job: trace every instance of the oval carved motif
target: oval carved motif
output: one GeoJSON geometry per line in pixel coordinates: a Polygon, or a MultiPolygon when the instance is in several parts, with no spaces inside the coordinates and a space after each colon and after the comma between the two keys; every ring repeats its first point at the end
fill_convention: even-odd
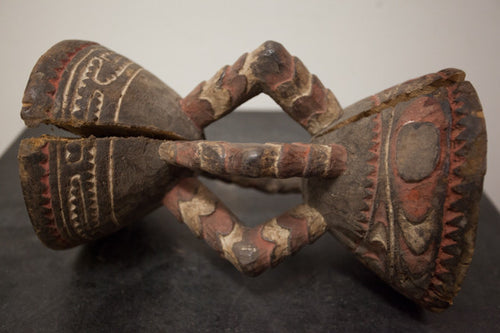
{"type": "Polygon", "coordinates": [[[430,176],[437,165],[441,150],[439,142],[440,137],[439,132],[435,125],[429,122],[412,122],[403,126],[400,131],[397,139],[396,158],[396,163],[398,175],[405,181],[413,183],[418,182],[430,176]]]}

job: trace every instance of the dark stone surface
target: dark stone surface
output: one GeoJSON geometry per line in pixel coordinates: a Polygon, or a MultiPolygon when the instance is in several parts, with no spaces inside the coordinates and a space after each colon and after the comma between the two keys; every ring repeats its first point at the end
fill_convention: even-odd
{"type": "MultiPolygon", "coordinates": [[[[73,249],[59,252],[45,248],[36,237],[25,209],[18,178],[16,155],[18,140],[0,160],[0,301],[0,332],[90,332],[183,331],[244,332],[395,331],[418,332],[491,332],[500,330],[500,221],[498,211],[485,196],[482,201],[476,250],[471,267],[453,306],[441,314],[427,312],[390,288],[362,265],[330,235],[326,235],[277,267],[256,278],[245,277],[192,235],[186,226],[180,224],[163,208],[117,233],[100,241],[73,249]]],[[[207,128],[207,138],[235,142],[308,141],[307,133],[282,113],[277,112],[270,114],[240,113],[231,115],[207,128]]],[[[269,195],[213,181],[206,182],[242,220],[249,224],[255,224],[277,215],[301,201],[299,195],[269,195]]],[[[61,131],[44,128],[23,132],[24,137],[48,133],[57,134],[61,131]]]]}

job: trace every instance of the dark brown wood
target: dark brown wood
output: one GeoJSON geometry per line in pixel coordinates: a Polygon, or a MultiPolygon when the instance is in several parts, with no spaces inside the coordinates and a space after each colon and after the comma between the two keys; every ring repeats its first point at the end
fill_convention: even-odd
{"type": "Polygon", "coordinates": [[[28,125],[34,126],[41,122],[57,125],[78,134],[102,136],[77,139],[43,137],[23,141],[19,153],[21,180],[28,210],[35,230],[44,243],[53,248],[67,248],[108,234],[163,203],[196,234],[242,271],[256,275],[329,230],[367,266],[398,291],[430,310],[441,311],[450,305],[460,286],[472,257],[485,167],[486,139],[484,118],[477,94],[461,70],[448,69],[406,82],[378,93],[342,110],[332,93],[279,43],[267,42],[253,52],[244,55],[232,66],[226,66],[210,80],[202,83],[182,101],[174,92],[136,64],[94,43],[67,40],[54,46],[35,66],[24,96],[22,115],[28,125]],[[202,129],[260,92],[268,94],[294,119],[313,135],[312,144],[243,145],[199,141],[165,142],[153,138],[195,140],[203,137],[202,129]],[[211,193],[192,176],[192,171],[200,171],[264,189],[287,189],[287,184],[262,179],[250,180],[244,176],[259,177],[316,176],[303,181],[304,204],[260,226],[247,228],[211,193]],[[331,147],[329,159],[324,147],[331,147]]]}
{"type": "Polygon", "coordinates": [[[307,179],[305,190],[308,203],[320,211],[325,218],[331,232],[352,251],[356,254],[361,261],[399,291],[429,309],[439,311],[449,306],[458,291],[472,256],[478,217],[478,207],[486,164],[486,139],[484,118],[479,100],[471,84],[463,80],[463,71],[447,70],[408,82],[361,101],[348,108],[349,118],[340,121],[322,134],[313,138],[313,142],[322,144],[343,143],[348,151],[347,171],[334,180],[307,179]]]}
{"type": "Polygon", "coordinates": [[[199,139],[204,135],[182,111],[179,103],[180,97],[169,87],[138,65],[126,58],[93,42],[69,40],[56,44],[41,57],[33,69],[24,94],[21,115],[27,126],[36,126],[41,123],[52,124],[66,129],[76,134],[102,136],[106,138],[68,139],[44,137],[22,141],[19,155],[22,185],[31,219],[38,235],[47,246],[54,248],[66,248],[96,239],[110,233],[159,206],[169,183],[178,176],[174,168],[157,159],[157,152],[160,142],[148,139],[122,138],[140,136],[174,139],[199,139]],[[144,195],[139,193],[151,187],[144,195]]]}
{"type": "MultiPolygon", "coordinates": [[[[477,209],[482,190],[482,182],[485,172],[486,140],[484,119],[478,98],[471,84],[463,81],[465,76],[461,70],[449,69],[409,81],[361,101],[348,109],[342,118],[335,121],[313,138],[313,143],[344,145],[347,156],[346,170],[335,179],[313,178],[307,181],[304,193],[309,205],[318,209],[325,218],[332,233],[358,256],[360,260],[396,289],[425,307],[438,312],[449,306],[459,289],[472,255],[478,214],[477,209]]],[[[204,156],[193,148],[195,143],[175,143],[177,147],[186,145],[185,161],[179,164],[197,169],[204,156]]],[[[224,173],[227,163],[232,163],[234,154],[225,155],[221,150],[218,158],[207,159],[209,166],[203,170],[218,174],[224,173]]],[[[306,161],[306,157],[295,154],[295,167],[300,168],[306,161]]],[[[266,166],[259,165],[260,172],[265,172],[266,166]]],[[[237,163],[242,173],[245,166],[237,163]]]]}
{"type": "Polygon", "coordinates": [[[62,249],[76,246],[110,234],[160,206],[162,198],[168,189],[174,185],[174,180],[187,172],[168,164],[158,158],[158,149],[162,141],[144,138],[82,138],[68,139],[56,137],[42,136],[44,137],[26,139],[21,142],[19,153],[20,178],[27,208],[36,233],[46,246],[56,249],[62,249]]]}
{"type": "Polygon", "coordinates": [[[177,93],[153,75],[132,61],[98,44],[86,41],[68,40],[56,44],[41,57],[33,69],[23,97],[21,116],[28,126],[36,126],[41,123],[53,124],[79,134],[101,136],[144,136],[168,139],[199,139],[203,137],[202,133],[185,114],[179,105],[180,97],[177,93]]]}

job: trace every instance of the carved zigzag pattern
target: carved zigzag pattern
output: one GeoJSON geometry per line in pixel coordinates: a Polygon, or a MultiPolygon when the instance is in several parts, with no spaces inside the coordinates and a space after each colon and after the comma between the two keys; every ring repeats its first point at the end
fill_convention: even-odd
{"type": "Polygon", "coordinates": [[[85,233],[83,229],[83,224],[87,221],[83,220],[82,222],[82,217],[85,213],[85,209],[83,192],[81,188],[81,179],[80,175],[75,175],[70,179],[69,198],[69,218],[73,227],[73,229],[81,238],[88,239],[88,237],[85,233]]]}
{"type": "Polygon", "coordinates": [[[450,170],[448,178],[448,183],[446,199],[444,205],[443,219],[442,240],[437,254],[436,261],[435,272],[431,279],[427,294],[423,299],[432,303],[432,299],[442,293],[446,294],[445,285],[452,286],[454,283],[446,283],[443,277],[446,274],[451,273],[446,262],[461,254],[456,251],[459,238],[462,233],[455,232],[464,228],[468,222],[465,219],[464,212],[457,211],[452,208],[454,204],[464,197],[455,189],[462,184],[464,179],[457,172],[465,161],[464,157],[458,154],[461,148],[465,145],[466,141],[460,139],[460,134],[464,132],[466,128],[460,125],[460,120],[467,116],[459,111],[463,107],[464,103],[459,101],[459,94],[456,93],[457,85],[448,87],[448,99],[450,102],[452,117],[452,125],[450,139],[450,170]]]}
{"type": "Polygon", "coordinates": [[[131,61],[110,51],[105,51],[91,58],[86,65],[85,68],[77,80],[76,85],[75,94],[73,98],[73,106],[71,110],[71,116],[78,119],[87,119],[95,121],[99,118],[104,99],[104,95],[103,91],[97,89],[94,85],[104,86],[109,85],[120,77],[132,63],[131,61]],[[114,70],[104,72],[103,67],[111,63],[114,70]],[[108,76],[101,77],[104,73],[108,76]]]}
{"type": "Polygon", "coordinates": [[[89,209],[90,221],[95,221],[97,225],[99,220],[98,217],[99,217],[97,199],[97,189],[96,170],[97,166],[96,165],[96,148],[95,144],[88,150],[89,158],[89,163],[91,164],[91,168],[89,172],[89,177],[87,181],[89,189],[88,190],[88,196],[90,204],[88,208],[89,209]]]}
{"type": "Polygon", "coordinates": [[[84,94],[84,90],[87,89],[87,81],[90,81],[89,75],[95,68],[94,64],[92,59],[87,65],[78,79],[77,85],[75,91],[75,95],[73,99],[73,107],[71,111],[71,116],[78,119],[84,119],[84,112],[81,107],[85,108],[86,104],[82,96],[84,94]]]}
{"type": "Polygon", "coordinates": [[[39,151],[43,156],[42,160],[39,165],[43,169],[43,173],[40,179],[41,187],[43,189],[41,195],[41,199],[43,216],[46,221],[42,224],[57,241],[59,243],[63,246],[67,244],[56,224],[54,212],[52,204],[52,199],[50,187],[50,156],[49,143],[45,143],[44,147],[41,147],[39,151]]]}
{"type": "Polygon", "coordinates": [[[83,239],[95,239],[96,231],[99,223],[98,212],[96,174],[96,165],[95,160],[96,150],[96,146],[90,146],[85,152],[84,164],[81,173],[73,176],[70,181],[69,198],[69,218],[76,233],[83,239]]]}
{"type": "Polygon", "coordinates": [[[55,88],[47,93],[53,100],[58,89],[63,73],[67,66],[76,55],[80,51],[90,45],[92,45],[95,43],[86,43],[79,46],[72,51],[66,52],[65,57],[61,60],[59,65],[53,69],[55,75],[47,81],[55,88]]]}

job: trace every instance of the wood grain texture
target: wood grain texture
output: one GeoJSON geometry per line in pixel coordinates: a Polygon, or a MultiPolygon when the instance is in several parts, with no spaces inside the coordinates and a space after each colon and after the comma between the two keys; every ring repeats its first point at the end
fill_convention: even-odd
{"type": "Polygon", "coordinates": [[[24,93],[21,116],[27,125],[32,127],[42,123],[51,124],[67,129],[76,134],[103,136],[143,136],[167,139],[199,139],[203,137],[202,133],[183,112],[179,104],[181,98],[176,92],[140,66],[126,58],[94,42],[69,40],[56,44],[40,57],[32,71],[24,93]]]}
{"type": "Polygon", "coordinates": [[[44,136],[22,140],[19,151],[19,162],[21,183],[31,221],[38,236],[47,246],[56,249],[68,248],[92,241],[109,234],[160,206],[163,195],[185,171],[181,170],[162,161],[157,155],[158,148],[162,141],[144,138],[81,138],[69,139],[44,136]]]}
{"type": "Polygon", "coordinates": [[[329,90],[280,44],[271,41],[220,70],[213,78],[200,84],[184,99],[135,63],[95,43],[80,41],[65,41],[56,45],[40,58],[30,77],[23,100],[22,117],[30,127],[42,123],[53,124],[90,137],[79,139],[45,137],[23,140],[19,153],[21,182],[28,210],[35,230],[42,241],[52,248],[66,248],[97,239],[114,231],[163,203],[180,220],[241,271],[254,275],[278,263],[328,230],[345,245],[367,266],[398,291],[430,310],[441,311],[450,305],[460,287],[473,253],[486,156],[486,136],[484,118],[477,94],[461,70],[448,69],[405,82],[362,100],[343,110],[329,90]],[[312,144],[238,144],[200,141],[164,142],[152,138],[194,140],[203,138],[203,128],[261,92],[268,94],[296,121],[313,135],[312,144]],[[290,183],[262,177],[284,178],[298,176],[305,178],[303,192],[306,203],[254,228],[245,227],[211,192],[192,176],[192,170],[270,191],[298,190],[297,179],[290,183]]]}

